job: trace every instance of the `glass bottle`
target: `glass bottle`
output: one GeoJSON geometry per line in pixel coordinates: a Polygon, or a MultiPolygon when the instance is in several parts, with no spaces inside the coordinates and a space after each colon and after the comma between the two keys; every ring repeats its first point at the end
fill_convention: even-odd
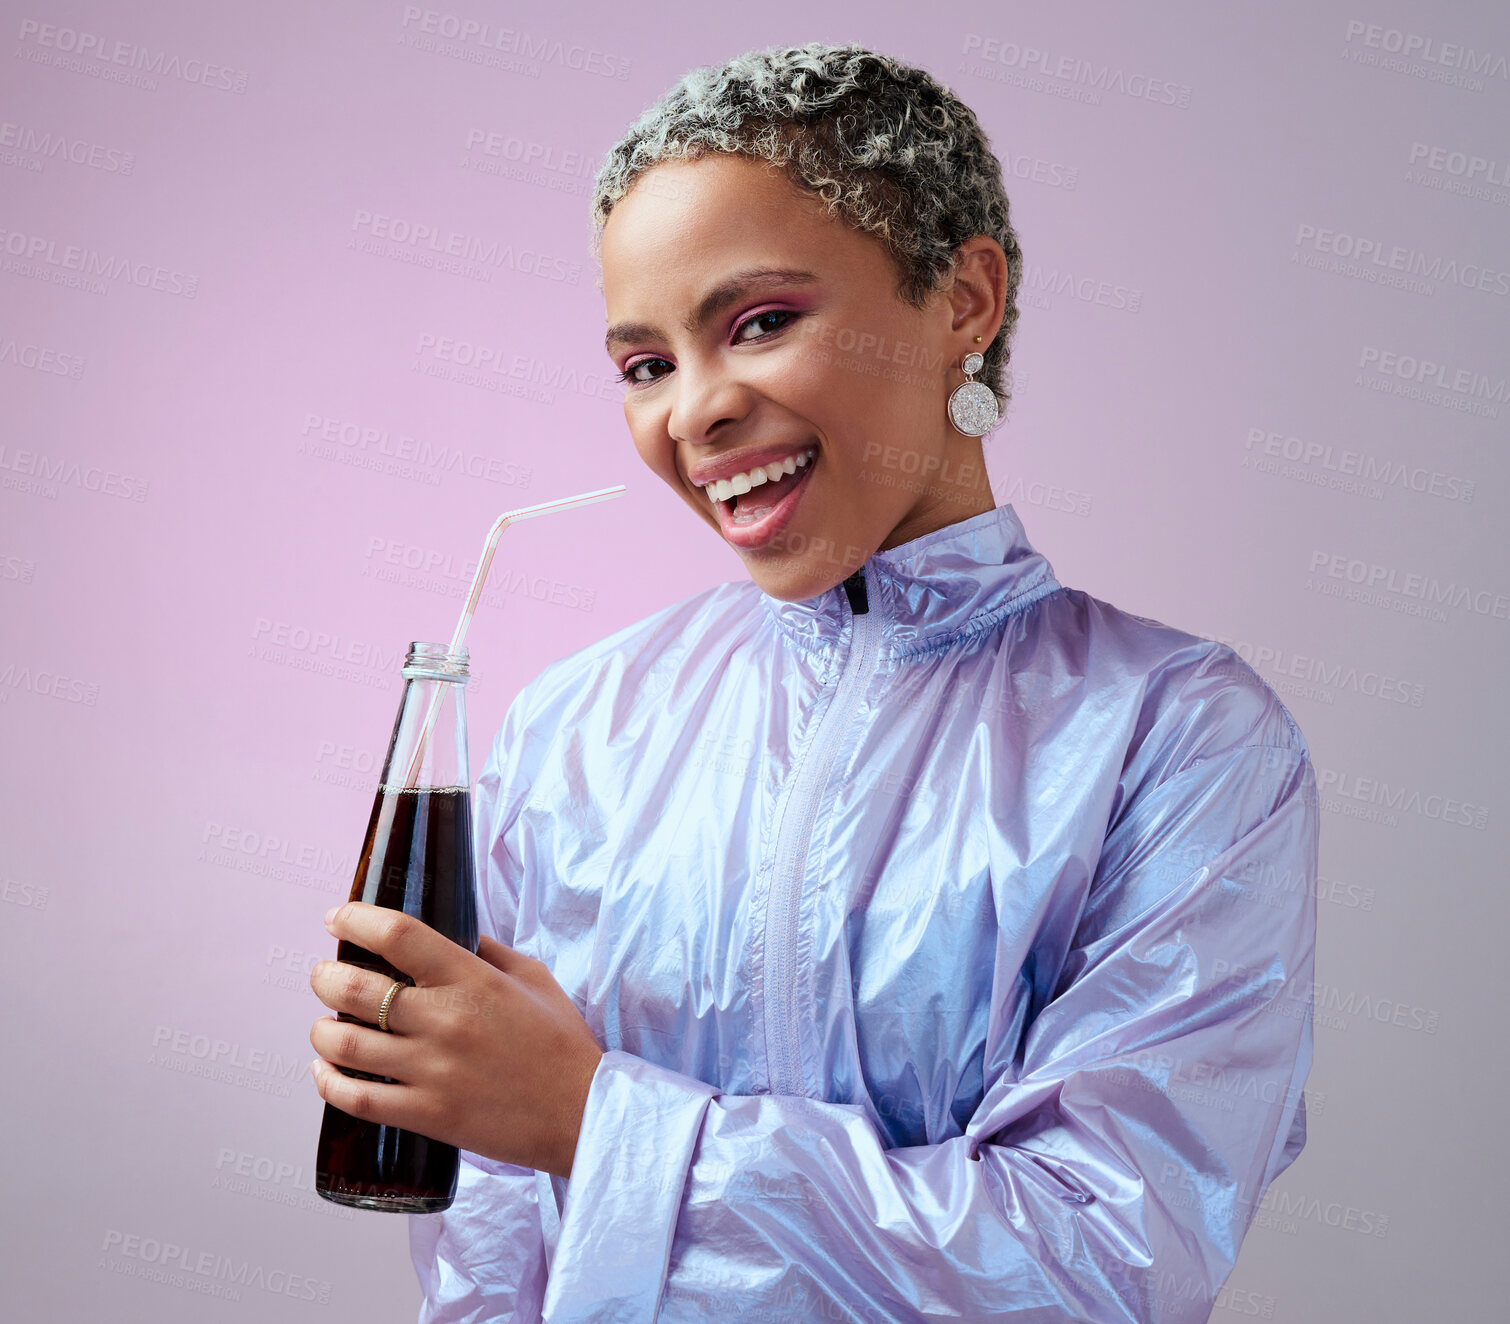
{"type": "MultiPolygon", "coordinates": [[[[468,650],[429,642],[413,642],[401,673],[406,681],[349,899],[404,910],[475,954],[478,946],[471,800],[465,706],[468,650]],[[431,707],[436,710],[417,770],[412,766],[431,707]]],[[[316,1191],[333,1202],[379,1211],[425,1213],[447,1209],[454,1199],[458,1175],[458,1149],[408,1130],[358,1119],[326,1103],[319,1139],[316,1168],[316,1191]]],[[[413,985],[413,980],[375,954],[349,941],[339,940],[335,958],[413,985]]],[[[347,1076],[391,1083],[391,1079],[339,1066],[347,1076]]],[[[376,1027],[374,1023],[341,1011],[339,1021],[376,1027]]],[[[400,990],[393,1005],[416,995],[400,990]]]]}

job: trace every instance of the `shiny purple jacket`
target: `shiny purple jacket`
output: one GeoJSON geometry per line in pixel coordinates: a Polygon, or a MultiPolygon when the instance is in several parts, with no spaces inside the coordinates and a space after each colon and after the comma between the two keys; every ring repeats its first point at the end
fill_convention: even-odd
{"type": "Polygon", "coordinates": [[[1307,744],[1277,695],[1230,649],[1061,586],[1008,504],[871,556],[861,577],[805,601],[781,602],[744,580],[700,592],[548,667],[512,703],[476,785],[481,929],[548,964],[607,1050],[593,1080],[569,1182],[463,1152],[457,1200],[446,1213],[411,1217],[411,1252],[425,1295],[420,1324],[532,1321],[1117,1321],[1206,1321],[1264,1191],[1304,1146],[1320,809],[1307,744]]]}

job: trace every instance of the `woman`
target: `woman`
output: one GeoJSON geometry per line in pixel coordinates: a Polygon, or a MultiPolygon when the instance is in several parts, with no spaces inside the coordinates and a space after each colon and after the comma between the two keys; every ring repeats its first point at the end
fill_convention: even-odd
{"type": "MultiPolygon", "coordinates": [[[[421,985],[392,1000],[387,1031],[316,1022],[319,1092],[336,1106],[451,1141],[466,1151],[455,1205],[410,1222],[426,1320],[843,1320],[1205,1320],[1265,1188],[1304,1145],[1318,808],[1307,744],[1275,694],[1231,650],[1064,587],[986,482],[980,439],[1001,403],[1021,262],[997,163],[972,112],[925,74],[860,48],[814,46],[752,54],[688,76],[608,154],[594,202],[610,353],[626,381],[625,416],[642,459],[743,559],[751,579],[705,590],[548,667],[512,704],[477,783],[481,951],[470,955],[406,917],[356,904],[335,911],[331,931],[382,952],[421,985]],[[365,1087],[330,1062],[404,1081],[365,1087]]],[[[390,981],[330,961],[311,979],[324,1002],[372,1021],[390,981]]]]}

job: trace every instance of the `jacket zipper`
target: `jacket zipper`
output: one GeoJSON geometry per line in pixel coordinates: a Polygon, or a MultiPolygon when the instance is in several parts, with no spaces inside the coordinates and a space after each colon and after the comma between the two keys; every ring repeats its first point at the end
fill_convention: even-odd
{"type": "Polygon", "coordinates": [[[808,754],[795,772],[781,811],[777,833],[776,866],[767,908],[764,992],[768,1068],[772,1094],[803,1094],[800,1036],[801,1030],[796,953],[803,882],[818,809],[841,738],[863,694],[865,675],[880,624],[868,607],[863,568],[843,582],[852,618],[849,650],[837,688],[810,745],[808,754]]]}

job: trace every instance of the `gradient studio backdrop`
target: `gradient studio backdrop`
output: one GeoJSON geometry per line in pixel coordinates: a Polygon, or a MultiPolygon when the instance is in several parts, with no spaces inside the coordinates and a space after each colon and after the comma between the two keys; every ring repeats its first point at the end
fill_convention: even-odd
{"type": "Polygon", "coordinates": [[[1510,357],[1510,14],[1499,1],[1143,5],[912,4],[566,11],[551,3],[5,3],[0,6],[0,957],[3,961],[4,1316],[26,1321],[412,1320],[419,1302],[403,1219],[324,1204],[310,1190],[321,1104],[308,1077],[311,963],[334,952],[319,915],[347,893],[411,639],[448,639],[479,540],[500,510],[624,481],[625,497],[510,530],[470,636],[473,774],[515,691],[551,660],[743,569],[634,456],[604,350],[586,207],[595,164],[629,121],[687,69],[770,44],[857,40],[929,68],[976,109],[1003,161],[1026,259],[1012,410],[987,447],[993,482],[1068,585],[1238,648],[1281,693],[1310,741],[1325,802],[1310,1146],[1264,1202],[1214,1316],[1322,1323],[1487,1317],[1502,1128],[1501,1000],[1486,978],[1506,933],[1505,668],[1510,586],[1503,534],[1510,357]],[[435,264],[428,233],[487,253],[455,271],[435,264]],[[221,1266],[210,1275],[162,1267],[169,1244],[221,1266]]]}

